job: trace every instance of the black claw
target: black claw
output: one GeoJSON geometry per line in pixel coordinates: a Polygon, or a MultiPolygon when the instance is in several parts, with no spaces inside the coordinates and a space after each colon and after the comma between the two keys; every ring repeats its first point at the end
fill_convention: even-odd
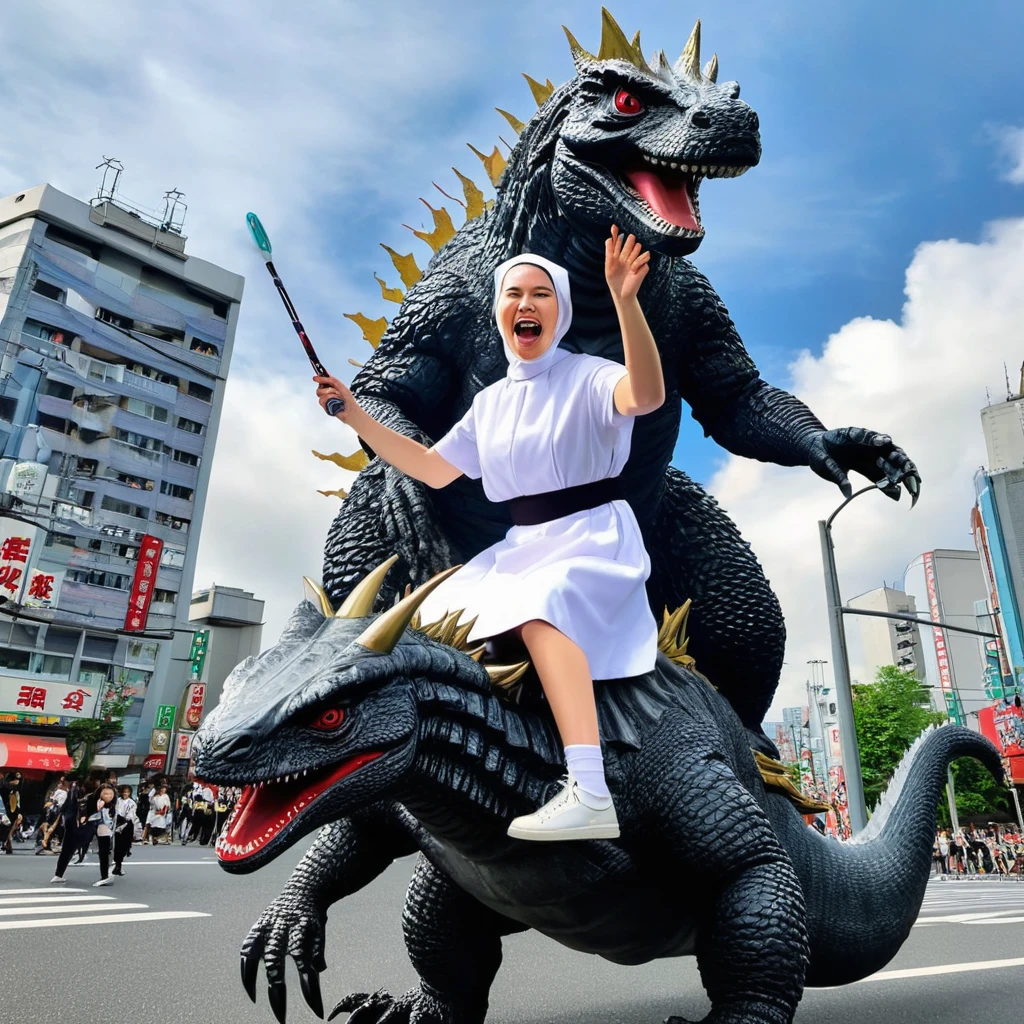
{"type": "Polygon", "coordinates": [[[256,986],[258,970],[258,959],[247,957],[244,953],[241,957],[241,982],[247,994],[254,1004],[256,1001],[256,986]]]}
{"type": "Polygon", "coordinates": [[[326,970],[328,966],[323,953],[319,953],[314,957],[313,964],[313,968],[316,972],[321,973],[326,970]]]}
{"type": "Polygon", "coordinates": [[[286,1016],[286,1006],[287,1000],[285,984],[271,984],[268,988],[268,997],[271,1008],[277,1021],[281,1024],[285,1024],[286,1016]]]}
{"type": "Polygon", "coordinates": [[[317,1017],[322,1019],[324,1015],[322,996],[320,987],[319,976],[316,972],[300,971],[299,978],[301,990],[306,1003],[317,1017]]]}
{"type": "Polygon", "coordinates": [[[341,1013],[347,1013],[351,1012],[368,999],[369,993],[352,993],[341,1000],[330,1013],[327,1019],[328,1021],[332,1020],[341,1013]]]}
{"type": "Polygon", "coordinates": [[[912,497],[912,502],[911,507],[913,508],[919,499],[921,483],[919,478],[915,475],[909,475],[904,481],[908,491],[912,497]]]}

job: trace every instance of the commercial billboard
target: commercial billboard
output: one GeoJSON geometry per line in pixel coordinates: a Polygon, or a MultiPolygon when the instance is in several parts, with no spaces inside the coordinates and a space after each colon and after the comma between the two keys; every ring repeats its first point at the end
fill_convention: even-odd
{"type": "Polygon", "coordinates": [[[158,538],[145,534],[140,545],[136,569],[130,593],[124,626],[125,631],[137,631],[145,629],[149,609],[156,586],[156,581],[163,542],[158,538]]]}

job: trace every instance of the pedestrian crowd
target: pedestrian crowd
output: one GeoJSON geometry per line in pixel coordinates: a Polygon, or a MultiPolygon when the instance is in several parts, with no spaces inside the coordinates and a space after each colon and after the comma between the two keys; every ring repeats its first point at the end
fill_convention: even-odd
{"type": "Polygon", "coordinates": [[[137,800],[132,786],[117,783],[116,773],[77,780],[61,774],[38,810],[30,814],[23,805],[20,790],[22,778],[19,772],[9,772],[0,783],[0,836],[4,853],[13,853],[12,842],[35,842],[35,855],[52,855],[58,857],[51,884],[62,884],[69,863],[83,864],[94,842],[99,859],[100,879],[93,884],[98,887],[112,884],[111,876],[124,876],[124,860],[131,857],[133,844],[166,845],[172,843],[176,827],[182,846],[193,840],[202,846],[214,845],[240,795],[240,790],[191,781],[175,792],[167,778],[159,775],[139,784],[137,800]]]}
{"type": "Polygon", "coordinates": [[[952,832],[943,828],[937,832],[933,847],[933,861],[935,873],[941,879],[985,876],[1014,877],[1019,880],[1024,876],[1024,832],[1017,825],[990,823],[985,827],[979,827],[972,822],[966,827],[952,832]]]}

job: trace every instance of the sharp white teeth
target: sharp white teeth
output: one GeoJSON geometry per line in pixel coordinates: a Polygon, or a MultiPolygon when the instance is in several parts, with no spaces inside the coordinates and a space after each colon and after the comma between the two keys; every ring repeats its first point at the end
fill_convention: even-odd
{"type": "Polygon", "coordinates": [[[716,166],[710,166],[709,168],[709,172],[710,174],[714,174],[718,172],[718,167],[716,166]]]}
{"type": "Polygon", "coordinates": [[[642,153],[643,159],[647,162],[651,162],[651,158],[648,154],[644,153],[643,155],[642,153]]]}
{"type": "Polygon", "coordinates": [[[708,169],[707,165],[701,165],[700,168],[700,173],[705,174],[707,174],[708,169]]]}
{"type": "Polygon", "coordinates": [[[675,162],[671,162],[670,166],[672,169],[676,169],[680,166],[675,162]]]}

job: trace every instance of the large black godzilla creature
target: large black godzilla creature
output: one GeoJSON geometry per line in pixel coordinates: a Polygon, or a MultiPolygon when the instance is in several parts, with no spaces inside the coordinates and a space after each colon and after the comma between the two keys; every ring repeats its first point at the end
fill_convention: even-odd
{"type": "MultiPolygon", "coordinates": [[[[651,66],[605,10],[600,53],[591,56],[569,35],[577,75],[550,95],[523,130],[499,183],[495,205],[454,234],[409,292],[374,354],[352,383],[353,392],[372,417],[430,446],[467,410],[476,392],[505,374],[508,366],[492,315],[492,269],[511,255],[531,250],[569,269],[575,316],[561,347],[624,361],[618,322],[603,276],[604,240],[613,221],[653,252],[640,300],[662,356],[667,399],[660,409],[635,421],[629,460],[620,479],[638,520],[653,564],[648,590],[654,612],[692,600],[692,654],[751,730],[758,731],[778,682],[786,637],[780,607],[747,543],[713,500],[681,471],[670,467],[684,401],[708,434],[732,453],[789,466],[805,465],[848,490],[847,470],[888,482],[887,494],[899,498],[901,480],[917,499],[916,468],[888,437],[854,427],[828,431],[799,400],[762,381],[718,295],[687,258],[703,239],[697,194],[704,177],[734,178],[760,161],[759,121],[734,82],[717,82],[717,56],[700,72],[699,23],[674,68],[661,53],[651,66]]],[[[463,478],[435,493],[376,459],[360,474],[332,527],[325,548],[324,587],[338,603],[361,576],[395,551],[401,562],[385,587],[384,600],[498,541],[512,524],[504,507],[486,501],[480,482],[463,478]]]]}
{"type": "Polygon", "coordinates": [[[378,617],[370,612],[391,559],[365,580],[335,614],[325,596],[298,606],[277,646],[237,667],[196,740],[196,773],[211,780],[246,787],[217,848],[222,867],[237,873],[260,868],[311,830],[326,825],[281,893],[252,929],[242,948],[242,982],[254,1000],[259,961],[266,962],[270,1003],[279,1021],[286,1020],[285,961],[293,956],[306,1000],[320,1017],[325,924],[330,906],[373,881],[394,859],[420,851],[403,918],[408,953],[421,979],[419,988],[395,999],[385,992],[349,995],[334,1010],[351,1012],[350,1024],[481,1024],[505,935],[533,928],[568,947],[625,965],[694,954],[712,1005],[704,1024],[790,1024],[805,985],[830,986],[855,981],[883,967],[910,933],[930,874],[936,803],[951,759],[969,753],[1001,777],[999,754],[982,736],[955,725],[935,730],[911,751],[868,829],[854,843],[838,844],[809,829],[787,798],[764,787],[744,728],[729,704],[698,673],[678,663],[677,614],[665,624],[656,669],[645,676],[598,685],[599,715],[623,838],[614,842],[524,843],[506,837],[507,822],[553,795],[564,762],[547,708],[506,702],[475,655],[456,648],[470,630],[452,618],[418,628],[416,607],[449,569],[378,617]]]}

